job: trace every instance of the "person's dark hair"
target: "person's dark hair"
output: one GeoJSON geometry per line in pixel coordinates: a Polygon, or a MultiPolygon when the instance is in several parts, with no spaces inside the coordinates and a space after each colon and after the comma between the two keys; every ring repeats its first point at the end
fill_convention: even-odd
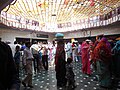
{"type": "Polygon", "coordinates": [[[17,41],[14,41],[14,44],[17,44],[17,41]]]}
{"type": "Polygon", "coordinates": [[[16,50],[20,50],[20,46],[17,45],[16,48],[16,50]]]}
{"type": "Polygon", "coordinates": [[[67,63],[69,63],[69,64],[73,61],[72,58],[67,58],[67,63]]]}
{"type": "Polygon", "coordinates": [[[57,44],[64,44],[64,41],[57,41],[57,44]]]}
{"type": "Polygon", "coordinates": [[[25,42],[26,47],[27,47],[31,44],[28,40],[28,42],[25,42]]]}

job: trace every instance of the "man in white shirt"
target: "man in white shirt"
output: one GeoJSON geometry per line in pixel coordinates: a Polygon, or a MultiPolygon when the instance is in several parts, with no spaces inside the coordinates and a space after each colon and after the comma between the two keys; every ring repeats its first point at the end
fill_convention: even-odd
{"type": "Polygon", "coordinates": [[[25,88],[27,84],[29,86],[27,87],[33,88],[32,83],[32,64],[33,56],[30,50],[30,46],[31,46],[30,42],[27,42],[25,43],[26,47],[24,50],[23,59],[23,63],[26,69],[27,73],[27,75],[22,82],[22,83],[24,86],[25,88]]]}
{"type": "Polygon", "coordinates": [[[38,54],[39,50],[39,46],[37,42],[38,41],[34,41],[34,43],[31,47],[31,51],[33,55],[34,59],[33,61],[34,67],[34,72],[36,75],[36,72],[39,72],[39,52],[38,54]]]}
{"type": "Polygon", "coordinates": [[[72,58],[72,45],[69,41],[66,46],[66,48],[67,58],[72,58]]]}

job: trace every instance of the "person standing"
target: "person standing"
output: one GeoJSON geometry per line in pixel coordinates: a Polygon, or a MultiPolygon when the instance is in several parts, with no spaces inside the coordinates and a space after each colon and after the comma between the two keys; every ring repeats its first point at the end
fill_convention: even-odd
{"type": "Polygon", "coordinates": [[[82,62],[81,61],[81,43],[79,41],[78,46],[78,52],[77,57],[78,61],[82,62]]]}
{"type": "Polygon", "coordinates": [[[111,74],[110,70],[111,56],[111,51],[110,44],[109,44],[107,39],[104,37],[103,37],[95,48],[94,51],[95,62],[96,60],[95,64],[96,62],[97,66],[96,64],[97,68],[97,72],[99,76],[99,79],[100,87],[107,88],[111,88],[112,84],[111,86],[111,74]]]}
{"type": "Polygon", "coordinates": [[[66,60],[65,55],[64,44],[63,40],[59,40],[58,42],[57,40],[57,46],[55,58],[55,66],[56,76],[57,82],[57,86],[61,87],[66,85],[66,77],[65,79],[66,73],[66,63],[65,58],[66,60]]]}
{"type": "Polygon", "coordinates": [[[10,47],[12,51],[12,54],[14,57],[15,51],[16,46],[19,46],[21,49],[21,45],[17,43],[19,42],[15,41],[14,40],[14,44],[11,43],[7,45],[11,46],[10,47]]]}
{"type": "Polygon", "coordinates": [[[44,44],[42,48],[42,62],[43,66],[46,71],[48,70],[48,49],[47,42],[44,42],[44,44]]]}
{"type": "Polygon", "coordinates": [[[82,52],[81,50],[82,54],[82,71],[85,75],[86,74],[90,76],[91,74],[90,62],[89,57],[90,59],[89,50],[90,45],[89,44],[90,40],[89,39],[85,39],[87,40],[83,41],[81,48],[82,52]]]}
{"type": "Polygon", "coordinates": [[[32,83],[32,66],[33,56],[30,50],[30,46],[31,46],[30,42],[27,42],[25,43],[26,47],[24,50],[23,58],[23,62],[27,72],[27,75],[22,82],[22,83],[24,86],[25,88],[27,85],[25,84],[29,84],[28,85],[28,87],[33,88],[32,83]]]}
{"type": "Polygon", "coordinates": [[[16,46],[15,51],[16,51],[14,57],[15,62],[18,75],[19,78],[19,73],[20,61],[20,46],[16,46]]]}
{"type": "Polygon", "coordinates": [[[57,45],[56,45],[55,41],[53,41],[52,52],[52,59],[51,63],[54,67],[55,63],[53,62],[55,62],[55,58],[56,50],[57,45]]]}
{"type": "Polygon", "coordinates": [[[36,75],[36,72],[39,72],[39,47],[36,40],[35,42],[34,40],[34,44],[30,47],[32,48],[30,48],[34,58],[33,62],[34,68],[34,72],[36,75]]]}
{"type": "Polygon", "coordinates": [[[70,42],[69,43],[68,41],[66,50],[67,56],[67,58],[72,58],[72,46],[70,42]]]}

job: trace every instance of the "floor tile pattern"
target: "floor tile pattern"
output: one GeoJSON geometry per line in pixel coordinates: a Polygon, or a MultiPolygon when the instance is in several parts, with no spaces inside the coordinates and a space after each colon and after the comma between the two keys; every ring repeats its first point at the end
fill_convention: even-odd
{"type": "MultiPolygon", "coordinates": [[[[34,75],[33,76],[33,84],[34,88],[33,89],[27,88],[29,87],[25,88],[23,86],[22,84],[21,86],[21,90],[72,90],[74,89],[69,89],[66,87],[57,87],[56,84],[56,80],[54,67],[49,67],[49,70],[47,71],[43,70],[38,73],[34,75]]],[[[74,63],[74,68],[73,68],[75,75],[75,79],[77,87],[73,90],[120,90],[120,89],[117,88],[113,89],[104,89],[99,87],[99,85],[98,81],[94,80],[96,79],[95,75],[95,71],[93,71],[93,73],[90,77],[82,73],[81,68],[81,64],[77,62],[78,63],[74,63]]],[[[22,80],[24,77],[25,76],[21,70],[20,79],[22,80]]],[[[120,86],[120,81],[119,84],[120,86]]]]}

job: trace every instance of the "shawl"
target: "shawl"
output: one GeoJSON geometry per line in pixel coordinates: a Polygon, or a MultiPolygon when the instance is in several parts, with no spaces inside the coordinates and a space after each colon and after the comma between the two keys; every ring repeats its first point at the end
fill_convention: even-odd
{"type": "Polygon", "coordinates": [[[103,37],[95,48],[94,50],[95,60],[96,61],[97,60],[101,60],[107,62],[108,59],[109,61],[108,57],[109,59],[111,55],[111,50],[110,45],[106,38],[104,37],[103,37]]]}
{"type": "Polygon", "coordinates": [[[55,65],[57,65],[59,57],[60,58],[64,58],[64,56],[62,56],[62,54],[64,51],[64,44],[62,45],[63,44],[58,44],[57,46],[55,58],[55,65]]]}

